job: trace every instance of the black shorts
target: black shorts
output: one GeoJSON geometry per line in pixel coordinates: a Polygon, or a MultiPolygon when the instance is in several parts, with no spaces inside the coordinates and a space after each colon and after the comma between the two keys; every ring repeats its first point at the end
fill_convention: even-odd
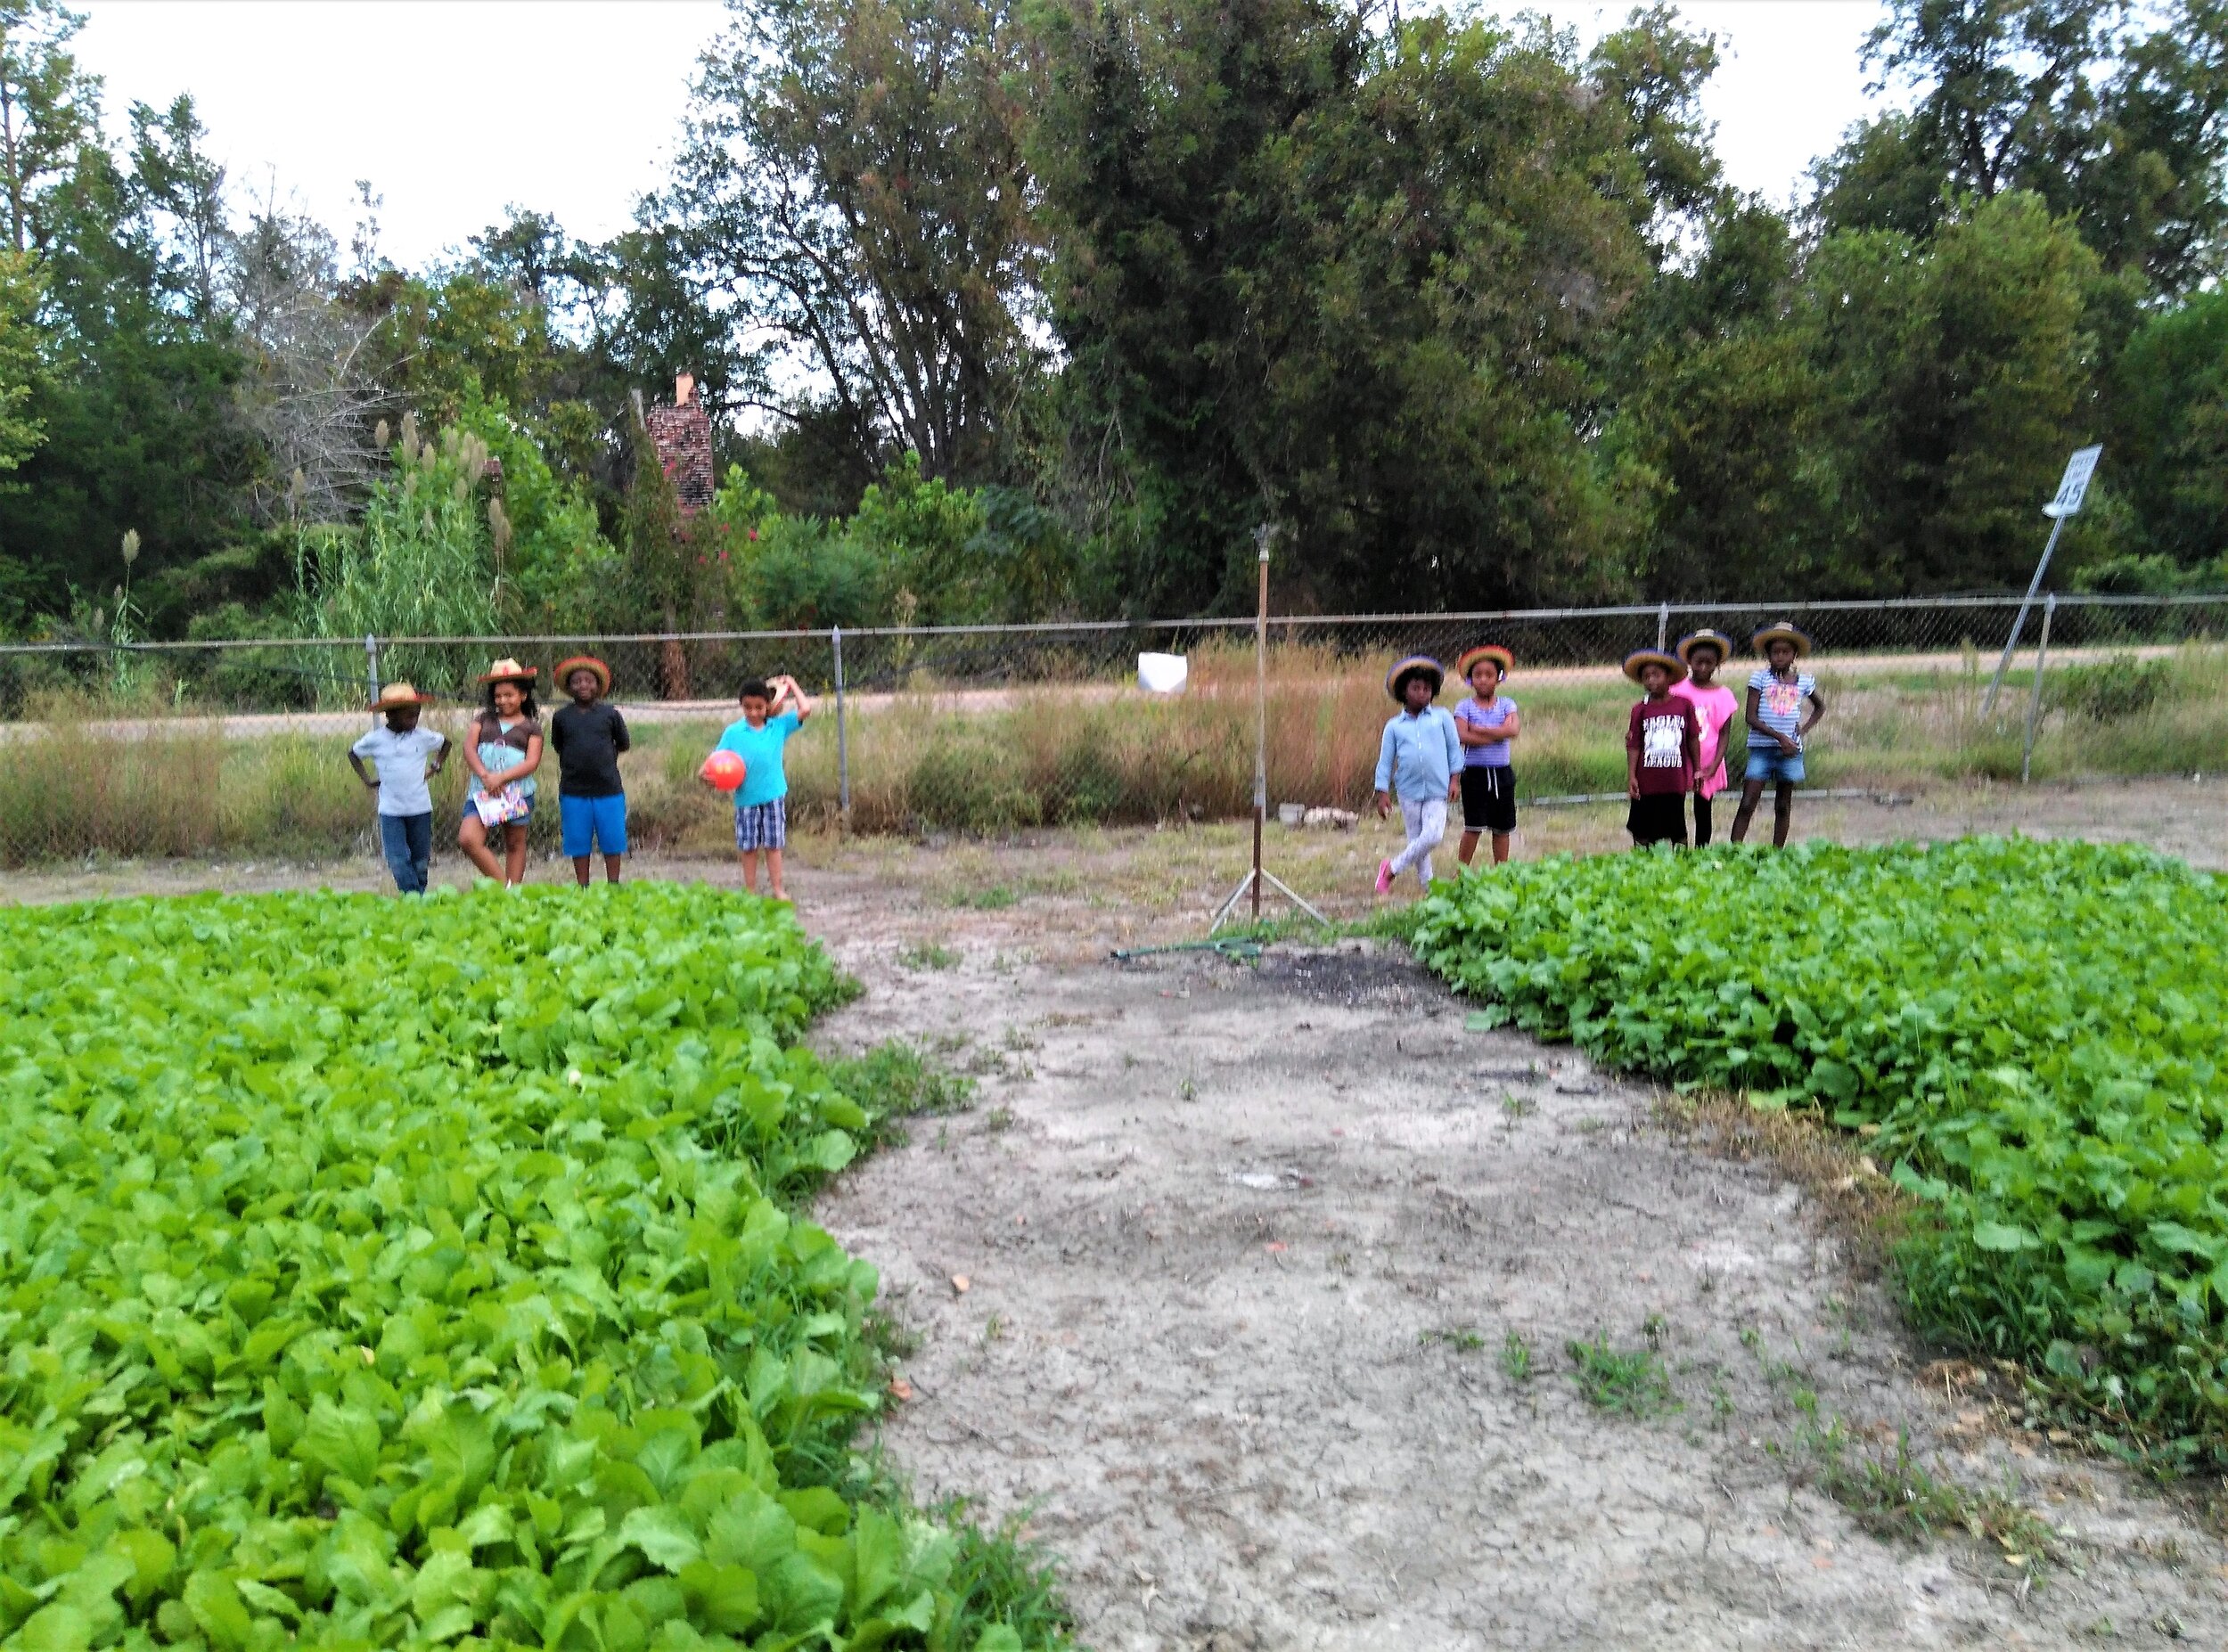
{"type": "Polygon", "coordinates": [[[1628,830],[1637,845],[1644,846],[1658,843],[1673,843],[1685,847],[1688,838],[1684,793],[1643,796],[1631,801],[1628,813],[1628,830]]]}
{"type": "Polygon", "coordinates": [[[1465,766],[1461,773],[1461,790],[1465,831],[1510,835],[1515,830],[1516,807],[1512,768],[1504,765],[1488,766],[1465,766]]]}

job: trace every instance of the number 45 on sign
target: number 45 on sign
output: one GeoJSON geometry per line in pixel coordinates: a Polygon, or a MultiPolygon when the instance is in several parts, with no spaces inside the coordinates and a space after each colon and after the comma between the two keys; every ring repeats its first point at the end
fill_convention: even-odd
{"type": "Polygon", "coordinates": [[[2042,585],[2064,521],[2079,511],[2102,450],[2100,444],[2081,448],[2071,454],[2054,498],[2044,507],[2044,513],[2054,522],[2049,538],[2016,617],[1981,707],[1984,716],[1992,712],[2003,679],[2037,592],[2042,585]]]}

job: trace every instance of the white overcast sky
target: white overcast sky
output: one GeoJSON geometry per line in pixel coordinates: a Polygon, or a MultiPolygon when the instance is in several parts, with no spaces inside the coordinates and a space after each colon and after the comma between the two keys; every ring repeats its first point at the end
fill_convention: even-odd
{"type": "MultiPolygon", "coordinates": [[[[112,127],[134,99],[160,105],[190,91],[235,186],[259,194],[270,184],[332,226],[344,243],[356,217],[354,180],[367,177],[381,197],[382,249],[397,263],[414,266],[462,244],[513,203],[553,214],[570,234],[601,240],[626,225],[635,197],[654,184],[672,148],[695,56],[724,20],[718,0],[90,0],[78,47],[83,66],[104,78],[112,127]]],[[[1732,182],[1785,202],[1811,165],[1870,104],[1859,54],[1863,36],[1883,11],[1878,0],[1690,0],[1679,8],[1691,22],[1720,35],[1728,57],[1705,96],[1732,182]]],[[[1588,38],[1623,20],[1630,6],[1551,2],[1496,9],[1544,11],[1588,38]]]]}

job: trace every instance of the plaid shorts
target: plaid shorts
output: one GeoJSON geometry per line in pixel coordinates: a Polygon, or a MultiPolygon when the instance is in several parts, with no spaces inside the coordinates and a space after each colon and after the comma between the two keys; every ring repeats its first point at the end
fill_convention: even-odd
{"type": "Polygon", "coordinates": [[[785,798],[778,797],[767,803],[738,807],[736,811],[736,846],[739,851],[786,848],[785,798]]]}

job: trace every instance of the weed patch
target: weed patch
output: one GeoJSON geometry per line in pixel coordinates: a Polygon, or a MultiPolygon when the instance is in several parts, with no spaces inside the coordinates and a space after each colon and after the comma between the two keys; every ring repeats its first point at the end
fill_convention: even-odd
{"type": "Polygon", "coordinates": [[[1573,1364],[1573,1377],[1583,1396],[1598,1410],[1643,1419],[1679,1408],[1660,1355],[1651,1347],[1623,1351],[1612,1349],[1601,1335],[1591,1342],[1570,1340],[1564,1350],[1573,1364]]]}

